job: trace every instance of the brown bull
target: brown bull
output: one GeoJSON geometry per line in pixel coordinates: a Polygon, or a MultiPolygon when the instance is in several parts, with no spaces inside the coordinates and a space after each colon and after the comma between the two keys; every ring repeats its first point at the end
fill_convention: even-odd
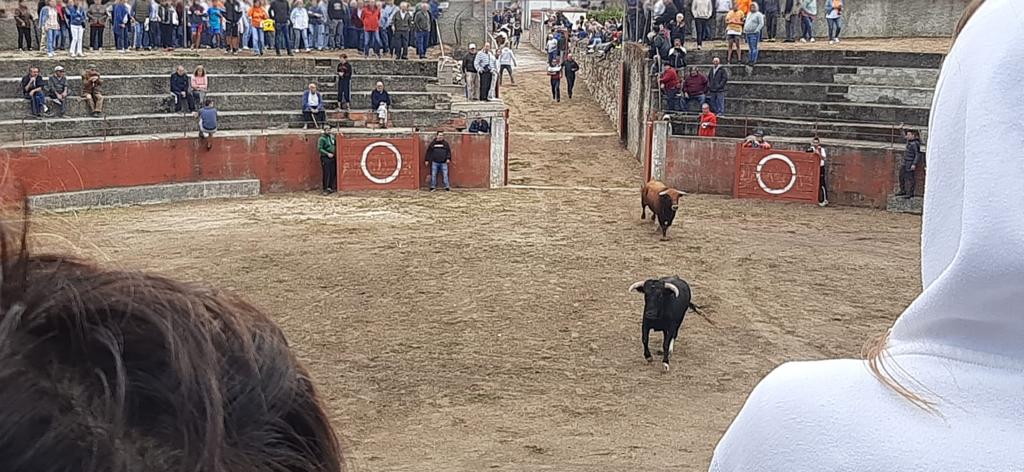
{"type": "Polygon", "coordinates": [[[649,207],[652,211],[652,220],[657,219],[662,232],[663,238],[667,238],[667,230],[672,224],[679,206],[679,197],[687,193],[671,188],[667,187],[663,182],[653,180],[646,183],[641,191],[642,219],[646,219],[646,211],[649,207]]]}

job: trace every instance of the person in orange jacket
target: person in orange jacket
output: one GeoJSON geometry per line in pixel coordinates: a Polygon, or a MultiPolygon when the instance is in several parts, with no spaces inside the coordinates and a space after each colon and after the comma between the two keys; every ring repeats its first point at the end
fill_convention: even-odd
{"type": "Polygon", "coordinates": [[[735,0],[738,9],[743,12],[744,16],[750,13],[750,6],[753,0],[735,0]]]}
{"type": "Polygon", "coordinates": [[[698,136],[705,137],[716,137],[717,117],[710,109],[709,105],[706,103],[702,105],[702,112],[699,118],[699,123],[698,136]]]}

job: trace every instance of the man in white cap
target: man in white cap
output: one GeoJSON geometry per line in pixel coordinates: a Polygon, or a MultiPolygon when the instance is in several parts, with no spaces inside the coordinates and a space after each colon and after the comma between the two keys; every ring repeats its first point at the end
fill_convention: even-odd
{"type": "Polygon", "coordinates": [[[1024,159],[1019,151],[1024,140],[1018,107],[1024,100],[1024,88],[1018,83],[1024,70],[1024,31],[1019,0],[973,0],[968,6],[960,30],[939,77],[929,125],[930,136],[922,228],[921,265],[922,291],[865,359],[844,359],[787,363],[774,370],[757,385],[717,447],[709,469],[713,472],[908,471],[1024,471],[1024,224],[1024,159]]]}
{"type": "Polygon", "coordinates": [[[66,111],[67,97],[69,93],[65,71],[63,67],[59,65],[55,67],[53,75],[49,77],[47,85],[48,93],[51,103],[55,106],[57,118],[63,117],[66,111]]]}
{"type": "Polygon", "coordinates": [[[470,100],[475,100],[478,94],[477,89],[478,85],[478,75],[475,67],[476,49],[476,44],[470,43],[467,54],[463,57],[461,67],[466,97],[470,100]]]}

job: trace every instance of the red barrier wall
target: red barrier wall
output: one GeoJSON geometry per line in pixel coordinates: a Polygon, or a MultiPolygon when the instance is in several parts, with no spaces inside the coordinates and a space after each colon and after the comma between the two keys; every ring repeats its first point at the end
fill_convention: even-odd
{"type": "MultiPolygon", "coordinates": [[[[885,208],[889,195],[895,193],[898,186],[898,163],[903,151],[898,148],[837,146],[825,143],[830,163],[827,177],[830,188],[829,202],[845,205],[885,208]]],[[[734,194],[736,140],[724,138],[706,138],[679,136],[669,136],[666,145],[666,184],[690,192],[729,195],[734,194]]],[[[796,144],[776,143],[776,149],[804,150],[796,144]]],[[[924,171],[918,170],[918,187],[923,189],[924,171]]]]}
{"type": "MultiPolygon", "coordinates": [[[[304,191],[318,189],[321,181],[321,171],[317,148],[318,133],[215,137],[213,141],[213,149],[209,152],[193,137],[182,137],[96,143],[59,144],[39,146],[0,148],[0,166],[8,183],[0,191],[0,198],[20,198],[22,189],[29,195],[34,195],[94,189],[212,180],[259,179],[263,193],[304,191]]],[[[461,161],[452,167],[452,186],[468,188],[485,188],[489,187],[490,137],[485,135],[470,136],[459,134],[447,134],[455,158],[461,161]]],[[[422,166],[423,154],[418,148],[410,155],[413,167],[422,166]]],[[[411,145],[418,147],[424,137],[406,138],[411,145]]],[[[417,173],[411,188],[417,188],[421,181],[417,173]]]]}
{"type": "Polygon", "coordinates": [[[309,190],[319,187],[320,167],[316,147],[317,134],[215,138],[213,150],[208,151],[194,138],[183,138],[7,148],[0,149],[0,163],[7,171],[7,177],[17,185],[4,185],[3,197],[16,197],[20,187],[29,195],[118,187],[210,180],[241,179],[260,179],[263,192],[283,192],[309,190]]]}
{"type": "MultiPolygon", "coordinates": [[[[491,136],[483,134],[446,134],[445,137],[449,142],[452,148],[452,157],[453,163],[449,168],[449,176],[452,187],[461,188],[488,188],[490,184],[490,152],[491,136]]],[[[422,167],[420,186],[425,188],[429,186],[430,169],[424,163],[426,149],[435,136],[435,133],[418,133],[421,152],[417,160],[417,165],[422,167]]],[[[442,186],[438,175],[438,186],[442,186]]]]}
{"type": "Polygon", "coordinates": [[[817,203],[819,193],[820,159],[817,155],[808,152],[778,149],[743,148],[737,144],[735,170],[734,196],[738,198],[750,198],[783,201],[796,201],[808,203],[817,203]]]}
{"type": "Polygon", "coordinates": [[[338,190],[392,190],[401,189],[412,190],[419,189],[421,152],[418,139],[411,135],[401,136],[385,136],[361,135],[350,137],[342,135],[338,139],[339,156],[338,163],[338,190]]]}

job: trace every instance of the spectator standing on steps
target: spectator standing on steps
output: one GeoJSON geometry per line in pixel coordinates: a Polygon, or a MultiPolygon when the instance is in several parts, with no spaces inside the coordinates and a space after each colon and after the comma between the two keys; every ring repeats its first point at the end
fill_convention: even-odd
{"type": "Polygon", "coordinates": [[[330,49],[340,50],[345,48],[345,33],[346,18],[350,15],[345,0],[328,0],[327,7],[327,47],[330,49]]]}
{"type": "Polygon", "coordinates": [[[712,61],[712,68],[708,77],[708,99],[712,111],[719,117],[724,116],[726,90],[729,79],[729,74],[727,70],[721,66],[719,57],[715,57],[712,61]]]}
{"type": "Polygon", "coordinates": [[[547,75],[550,77],[552,97],[556,102],[560,102],[560,85],[562,73],[562,69],[556,58],[549,61],[549,65],[547,71],[547,75]]]}
{"type": "Polygon", "coordinates": [[[182,112],[185,104],[187,104],[188,112],[195,113],[195,102],[193,97],[189,91],[190,85],[190,79],[186,72],[184,66],[179,65],[174,73],[170,76],[170,90],[174,100],[174,111],[178,113],[182,112]]]}
{"type": "Polygon", "coordinates": [[[53,73],[49,78],[47,83],[48,95],[52,104],[56,105],[56,114],[58,118],[62,118],[66,111],[67,99],[70,90],[67,85],[67,79],[65,73],[65,69],[61,66],[56,66],[53,73]]]}
{"type": "Polygon", "coordinates": [[[218,113],[211,99],[207,99],[198,113],[198,119],[199,137],[201,142],[205,142],[207,151],[212,148],[212,143],[210,139],[217,130],[217,123],[218,113]]]}
{"type": "Polygon", "coordinates": [[[307,9],[307,13],[309,20],[309,39],[310,47],[319,51],[323,51],[326,46],[326,38],[325,34],[327,10],[326,4],[324,0],[315,0],[307,9]]]}
{"type": "Polygon", "coordinates": [[[104,98],[101,92],[102,81],[95,65],[89,65],[82,75],[82,94],[89,108],[92,117],[96,118],[101,117],[104,98]]]}
{"type": "Polygon", "coordinates": [[[136,51],[146,50],[150,50],[152,45],[149,40],[146,29],[148,20],[151,13],[152,0],[134,0],[131,8],[131,12],[133,23],[131,34],[132,38],[132,45],[136,51]]]}
{"type": "Polygon", "coordinates": [[[840,42],[840,35],[842,27],[842,12],[844,4],[843,0],[826,0],[826,20],[828,25],[830,44],[834,44],[840,42]]]}
{"type": "Polygon", "coordinates": [[[807,151],[813,153],[818,156],[820,165],[819,192],[818,200],[819,202],[819,206],[824,207],[828,205],[828,190],[827,186],[828,164],[828,158],[826,149],[822,147],[819,138],[816,137],[812,139],[811,145],[807,151]]]}
{"type": "Polygon", "coordinates": [[[223,9],[223,28],[226,45],[225,46],[226,52],[230,54],[237,54],[240,47],[240,27],[243,17],[243,8],[240,0],[226,0],[223,9]]]}
{"type": "Polygon", "coordinates": [[[667,57],[667,63],[672,65],[672,67],[678,70],[685,70],[687,65],[686,60],[687,51],[682,44],[682,39],[676,38],[672,47],[669,51],[667,57]]]}
{"type": "Polygon", "coordinates": [[[395,59],[406,60],[408,52],[408,47],[412,44],[411,40],[415,26],[414,17],[414,13],[409,10],[409,4],[406,2],[400,2],[399,9],[393,18],[394,37],[392,41],[392,53],[395,59]]]}
{"type": "Polygon", "coordinates": [[[802,0],[785,0],[785,7],[782,13],[784,17],[786,36],[784,42],[791,43],[795,42],[798,29],[801,21],[800,12],[802,8],[802,0]]]}
{"type": "Polygon", "coordinates": [[[777,31],[777,24],[780,11],[780,0],[760,0],[759,5],[760,9],[764,15],[765,19],[765,27],[762,33],[762,39],[763,39],[769,42],[775,42],[777,31]]]}
{"type": "Polygon", "coordinates": [[[32,32],[33,18],[31,12],[25,3],[25,0],[19,0],[17,8],[15,10],[14,17],[18,35],[18,48],[23,51],[32,51],[32,32]]]}
{"type": "Polygon", "coordinates": [[[899,180],[900,182],[900,191],[895,196],[906,198],[911,198],[915,196],[916,186],[916,171],[922,160],[921,143],[918,131],[911,129],[905,129],[904,133],[907,141],[905,154],[901,164],[899,180]]]}
{"type": "Polygon", "coordinates": [[[287,0],[272,0],[269,7],[269,16],[274,22],[273,27],[275,42],[275,51],[278,56],[281,54],[281,49],[283,46],[289,56],[294,56],[291,42],[289,37],[290,25],[290,9],[287,0]]]}
{"type": "Polygon", "coordinates": [[[467,54],[463,57],[461,66],[466,96],[468,100],[475,100],[478,95],[478,76],[475,64],[477,51],[474,43],[469,44],[467,54]]]}
{"type": "Polygon", "coordinates": [[[318,150],[320,158],[322,171],[322,189],[324,196],[337,192],[337,169],[336,146],[336,139],[332,132],[331,126],[324,124],[322,134],[318,141],[318,150]]]}
{"type": "Polygon", "coordinates": [[[713,34],[712,39],[723,38],[721,39],[726,39],[726,18],[728,14],[732,9],[732,0],[716,0],[716,12],[713,25],[715,31],[713,34]]]}
{"type": "Polygon", "coordinates": [[[366,57],[370,57],[370,50],[373,49],[374,54],[377,58],[381,58],[381,39],[380,34],[381,11],[376,2],[372,0],[368,0],[361,12],[361,19],[364,31],[364,53],[366,57]]]}
{"type": "Polygon", "coordinates": [[[28,75],[22,78],[21,83],[24,98],[29,99],[31,114],[37,118],[41,118],[45,110],[45,83],[42,76],[39,73],[39,69],[35,67],[31,67],[28,75]]]}
{"type": "Polygon", "coordinates": [[[573,96],[574,85],[576,80],[576,74],[580,67],[571,54],[567,54],[566,59],[562,64],[563,71],[565,75],[567,87],[567,95],[570,100],[573,96]]]}
{"type": "Polygon", "coordinates": [[[699,117],[699,123],[698,136],[705,137],[716,137],[717,121],[717,116],[712,111],[706,102],[702,107],[702,111],[699,117]]]}
{"type": "Polygon", "coordinates": [[[118,53],[124,53],[131,45],[130,38],[131,34],[131,11],[125,0],[115,0],[112,10],[112,25],[115,47],[118,53]]]}
{"type": "Polygon", "coordinates": [[[485,42],[482,50],[477,53],[474,64],[480,79],[480,86],[479,99],[483,101],[492,100],[494,97],[494,74],[497,70],[497,62],[495,57],[491,50],[490,43],[485,42]]]}
{"type": "Polygon", "coordinates": [[[309,19],[308,12],[303,5],[302,0],[294,0],[289,16],[289,20],[292,28],[291,32],[294,38],[292,42],[296,50],[300,50],[305,49],[306,52],[311,52],[311,47],[309,33],[309,19]]]}
{"type": "Polygon", "coordinates": [[[733,50],[735,49],[738,62],[742,62],[742,51],[740,41],[743,32],[744,24],[744,13],[736,6],[727,14],[726,19],[727,53],[727,62],[731,64],[733,50]]]}
{"type": "Polygon", "coordinates": [[[303,104],[302,108],[305,122],[302,129],[308,129],[310,124],[315,127],[321,127],[325,122],[325,114],[323,98],[321,93],[319,92],[315,83],[310,83],[307,90],[303,93],[303,104]]]}
{"type": "Polygon", "coordinates": [[[264,23],[270,21],[268,13],[264,7],[263,0],[255,0],[248,13],[251,31],[251,35],[253,55],[258,56],[262,55],[265,47],[265,38],[264,23]]]}
{"type": "Polygon", "coordinates": [[[340,61],[337,67],[337,97],[339,109],[348,109],[351,102],[351,81],[353,73],[353,69],[351,63],[349,62],[346,54],[340,55],[340,61]]]}
{"type": "Polygon", "coordinates": [[[39,24],[45,38],[47,54],[48,57],[53,57],[55,48],[59,47],[60,33],[60,28],[59,15],[56,9],[54,0],[48,0],[45,7],[40,11],[39,24]]]}
{"type": "Polygon", "coordinates": [[[414,26],[415,40],[418,57],[425,60],[428,45],[432,22],[428,3],[420,3],[420,8],[414,13],[414,26]]]}
{"type": "Polygon", "coordinates": [[[442,175],[444,187],[446,191],[450,191],[449,174],[449,165],[452,159],[450,144],[445,140],[443,132],[438,131],[434,139],[428,147],[425,157],[425,164],[431,167],[430,188],[431,192],[435,191],[437,187],[436,178],[439,170],[442,175]]]}
{"type": "Polygon", "coordinates": [[[90,46],[93,51],[97,51],[103,48],[103,35],[105,27],[109,19],[109,15],[105,5],[99,2],[95,2],[87,8],[87,15],[90,25],[90,46]]]}
{"type": "Polygon", "coordinates": [[[802,28],[802,35],[801,42],[815,42],[815,38],[813,36],[813,23],[817,14],[817,0],[802,0],[800,15],[800,17],[802,28]]]}
{"type": "Polygon", "coordinates": [[[689,112],[689,106],[691,102],[696,102],[700,111],[705,103],[706,94],[708,85],[708,79],[701,73],[697,67],[690,67],[690,73],[685,79],[683,85],[683,91],[684,105],[682,111],[689,112]]]}
{"type": "Polygon", "coordinates": [[[711,40],[711,28],[715,10],[713,0],[693,0],[691,8],[695,24],[695,37],[698,51],[702,49],[703,42],[711,40]]]}
{"type": "Polygon", "coordinates": [[[66,11],[67,18],[71,39],[69,46],[69,53],[70,57],[83,57],[83,40],[84,30],[86,23],[86,10],[83,6],[82,0],[72,0],[66,11]]]}
{"type": "Polygon", "coordinates": [[[179,17],[175,8],[170,0],[163,0],[160,4],[158,12],[159,18],[160,38],[163,48],[167,51],[173,51],[175,44],[176,27],[180,24],[179,17]]]}
{"type": "Polygon", "coordinates": [[[752,66],[756,65],[759,55],[759,44],[762,38],[762,32],[765,26],[765,17],[759,10],[758,3],[750,3],[750,12],[747,16],[744,23],[743,31],[747,41],[749,50],[748,55],[748,64],[752,66]]]}

